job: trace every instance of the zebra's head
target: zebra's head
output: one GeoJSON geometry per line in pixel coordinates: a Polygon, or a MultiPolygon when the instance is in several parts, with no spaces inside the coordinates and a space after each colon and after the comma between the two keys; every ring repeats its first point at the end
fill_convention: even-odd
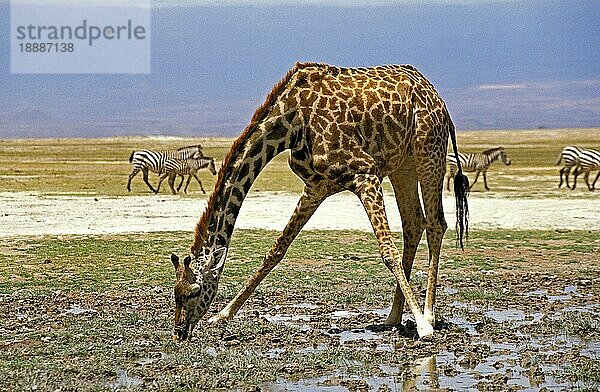
{"type": "Polygon", "coordinates": [[[216,167],[215,166],[215,162],[214,158],[211,158],[210,162],[208,166],[209,171],[213,174],[211,175],[216,175],[217,173],[216,167]]]}
{"type": "Polygon", "coordinates": [[[510,165],[511,163],[511,161],[503,147],[501,147],[500,150],[500,158],[502,162],[506,165],[510,165]]]}
{"type": "Polygon", "coordinates": [[[171,260],[175,268],[176,283],[174,289],[175,304],[174,331],[173,340],[178,341],[183,341],[191,338],[193,330],[209,308],[216,294],[219,280],[223,269],[228,249],[223,247],[204,254],[202,262],[197,258],[193,269],[191,266],[192,262],[192,256],[185,257],[182,264],[180,264],[178,255],[171,254],[171,260]]]}

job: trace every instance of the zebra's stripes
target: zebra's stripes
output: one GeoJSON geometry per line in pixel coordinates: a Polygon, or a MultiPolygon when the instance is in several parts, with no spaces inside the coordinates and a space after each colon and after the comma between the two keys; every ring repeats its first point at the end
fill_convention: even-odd
{"type": "MultiPolygon", "coordinates": [[[[470,190],[476,182],[480,174],[483,174],[484,184],[485,189],[489,191],[486,174],[490,165],[499,159],[506,165],[510,165],[511,162],[503,147],[497,147],[484,151],[481,153],[471,153],[469,154],[458,152],[458,158],[464,172],[476,172],[475,178],[470,187],[470,190]]],[[[457,168],[457,161],[455,155],[449,153],[446,158],[450,171],[447,181],[447,189],[450,190],[450,179],[454,178],[457,168]]]]}
{"type": "Polygon", "coordinates": [[[596,182],[600,176],[600,152],[596,150],[592,149],[580,149],[577,166],[573,174],[573,185],[572,189],[576,189],[576,184],[577,178],[581,173],[585,173],[584,178],[588,187],[589,191],[594,191],[596,182]],[[590,171],[599,170],[591,186],[589,180],[590,171]]]}
{"type": "Polygon", "coordinates": [[[570,188],[569,183],[568,177],[572,168],[577,166],[579,161],[579,155],[581,152],[581,148],[574,146],[566,146],[562,151],[556,163],[556,165],[563,163],[563,167],[559,170],[560,177],[560,181],[558,187],[560,188],[563,183],[563,174],[564,176],[564,181],[566,184],[567,188],[570,188]]]}
{"type": "Polygon", "coordinates": [[[182,186],[184,174],[189,176],[185,186],[184,191],[186,193],[192,177],[194,177],[198,182],[203,193],[206,193],[200,180],[197,175],[198,170],[205,168],[208,168],[213,175],[216,175],[216,171],[214,158],[208,157],[201,158],[181,159],[167,159],[164,165],[164,172],[160,177],[155,193],[159,192],[161,184],[165,178],[169,178],[168,182],[173,194],[177,194],[174,185],[175,178],[179,175],[181,177],[181,181],[177,189],[178,192],[182,186]]]}
{"type": "Polygon", "coordinates": [[[133,164],[133,170],[129,177],[127,187],[128,191],[131,191],[131,181],[140,171],[142,172],[144,181],[150,189],[151,191],[155,192],[155,190],[149,182],[148,179],[148,172],[151,171],[160,174],[164,172],[164,168],[165,162],[169,159],[177,159],[200,158],[204,157],[201,145],[196,145],[192,146],[182,147],[176,150],[157,151],[147,150],[143,150],[133,151],[129,158],[129,162],[133,164]]]}

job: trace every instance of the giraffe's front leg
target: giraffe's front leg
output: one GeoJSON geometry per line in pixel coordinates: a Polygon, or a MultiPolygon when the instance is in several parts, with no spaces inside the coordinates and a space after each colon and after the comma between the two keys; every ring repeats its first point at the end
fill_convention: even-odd
{"type": "Polygon", "coordinates": [[[398,284],[415,318],[418,333],[421,338],[433,335],[433,328],[430,322],[426,319],[421,311],[416,298],[409,284],[404,271],[398,250],[395,245],[389,227],[385,210],[383,195],[381,187],[381,182],[377,176],[373,175],[357,175],[354,180],[351,188],[355,194],[359,197],[371,222],[375,234],[378,241],[381,255],[385,264],[395,276],[398,284]]]}
{"type": "Polygon", "coordinates": [[[303,194],[297,204],[296,209],[282,233],[277,239],[272,247],[266,255],[262,264],[256,272],[251,277],[239,293],[216,315],[209,319],[209,323],[216,323],[232,318],[260,283],[283,258],[287,250],[302,228],[313,214],[325,198],[338,191],[326,186],[325,182],[321,182],[316,184],[306,186],[303,194]]]}

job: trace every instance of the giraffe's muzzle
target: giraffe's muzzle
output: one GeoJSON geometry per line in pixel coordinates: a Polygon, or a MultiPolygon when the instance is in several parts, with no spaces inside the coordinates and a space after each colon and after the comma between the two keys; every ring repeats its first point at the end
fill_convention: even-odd
{"type": "Polygon", "coordinates": [[[173,340],[179,342],[187,340],[190,336],[189,331],[189,327],[186,323],[181,325],[176,325],[174,329],[173,340]]]}

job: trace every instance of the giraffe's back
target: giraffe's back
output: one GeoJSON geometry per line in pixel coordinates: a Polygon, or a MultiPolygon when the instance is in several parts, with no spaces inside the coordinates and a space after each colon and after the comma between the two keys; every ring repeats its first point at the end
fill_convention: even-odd
{"type": "Polygon", "coordinates": [[[337,154],[341,160],[349,159],[354,149],[361,149],[373,157],[384,175],[396,169],[405,157],[411,153],[416,140],[433,140],[443,146],[443,155],[445,155],[449,127],[452,126],[445,104],[431,83],[416,69],[409,65],[390,65],[360,68],[348,68],[336,67],[323,64],[312,64],[300,70],[295,84],[299,90],[300,104],[304,119],[308,122],[316,145],[325,146],[329,154],[337,154]],[[424,116],[427,127],[415,127],[415,115],[424,116]]]}

